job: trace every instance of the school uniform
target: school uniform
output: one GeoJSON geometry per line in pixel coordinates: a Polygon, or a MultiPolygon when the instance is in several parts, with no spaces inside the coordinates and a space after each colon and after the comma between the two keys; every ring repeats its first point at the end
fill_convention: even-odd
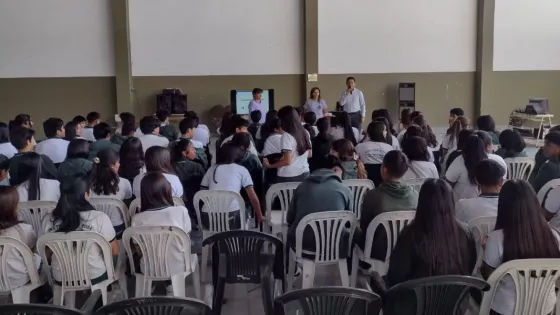
{"type": "Polygon", "coordinates": [[[93,127],[87,126],[85,126],[82,131],[82,138],[90,142],[92,142],[96,141],[96,140],[93,133],[93,127]]]}
{"type": "Polygon", "coordinates": [[[457,144],[458,140],[456,137],[452,142],[451,140],[451,136],[452,135],[446,134],[443,139],[442,142],[441,147],[446,150],[447,150],[448,153],[457,149],[457,144]]]}
{"type": "MultiPolygon", "coordinates": [[[[39,183],[40,195],[38,199],[42,201],[51,201],[58,202],[60,197],[60,187],[59,189],[60,184],[57,180],[53,180],[40,178],[39,183]]],[[[18,193],[20,202],[29,201],[29,194],[28,189],[29,185],[29,181],[26,181],[17,186],[18,193]]]]}
{"type": "MultiPolygon", "coordinates": [[[[491,309],[496,312],[502,315],[510,315],[514,314],[516,302],[516,292],[515,285],[512,278],[509,276],[505,276],[499,283],[492,301],[491,309]]],[[[502,229],[491,232],[488,236],[484,252],[483,263],[494,269],[498,268],[503,263],[504,243],[504,234],[502,229]]],[[[545,306],[543,314],[551,314],[554,309],[556,298],[554,286],[550,291],[545,301],[544,300],[545,306]]],[[[552,234],[554,235],[556,242],[560,244],[560,236],[558,231],[552,228],[552,234]]]]}
{"type": "Polygon", "coordinates": [[[552,189],[548,192],[544,201],[543,209],[553,215],[553,217],[550,221],[552,226],[557,227],[560,222],[560,185],[552,189]]]}
{"type": "MultiPolygon", "coordinates": [[[[309,152],[305,151],[302,155],[299,155],[297,148],[297,141],[290,133],[284,132],[281,138],[281,153],[291,152],[292,154],[291,164],[278,168],[278,181],[283,182],[298,181],[302,181],[308,176],[310,171],[309,167],[308,158],[309,152]]],[[[309,142],[310,147],[312,142],[309,142]]],[[[304,131],[308,133],[305,129],[304,131]]],[[[309,133],[308,138],[309,140],[309,133]]]]}
{"type": "Polygon", "coordinates": [[[507,151],[505,148],[501,147],[496,150],[495,154],[500,156],[505,159],[506,158],[529,157],[528,156],[524,149],[520,152],[507,151]]]}
{"type": "MultiPolygon", "coordinates": [[[[98,195],[92,190],[91,198],[111,198],[123,201],[127,200],[132,198],[133,194],[131,185],[129,181],[123,178],[119,178],[118,189],[115,194],[111,194],[105,195],[106,194],[98,195]]],[[[124,223],[122,215],[118,209],[111,209],[114,210],[109,213],[109,217],[113,226],[117,232],[122,232],[124,229],[124,223]],[[117,228],[122,229],[121,231],[118,231],[117,228]]]]}
{"type": "Polygon", "coordinates": [[[498,199],[499,195],[498,193],[494,194],[482,194],[475,198],[467,199],[460,200],[456,202],[455,210],[457,220],[466,223],[475,218],[489,216],[497,216],[498,199]]]}
{"type": "MultiPolygon", "coordinates": [[[[195,157],[194,162],[196,162],[200,164],[204,169],[204,170],[208,169],[209,165],[209,158],[205,149],[202,143],[199,141],[191,139],[186,138],[184,138],[189,140],[192,144],[195,149],[195,157]]],[[[181,139],[177,140],[169,143],[169,150],[172,151],[175,146],[181,139]]]]}
{"type": "MultiPolygon", "coordinates": [[[[331,135],[333,136],[333,140],[346,139],[344,129],[340,127],[333,127],[332,130],[331,135]]],[[[361,140],[360,133],[358,129],[354,127],[352,127],[352,131],[355,138],[358,143],[361,140]]]]}
{"type": "Polygon", "coordinates": [[[250,113],[257,110],[261,112],[261,118],[259,122],[262,124],[265,122],[266,114],[268,109],[266,109],[264,103],[263,105],[262,101],[257,101],[253,99],[254,100],[251,100],[248,106],[249,110],[249,114],[250,113]]]}
{"type": "Polygon", "coordinates": [[[553,157],[548,159],[545,163],[543,163],[538,172],[532,183],[534,189],[537,193],[545,184],[554,179],[560,178],[560,159],[557,157],[553,157]]]}
{"type": "Polygon", "coordinates": [[[327,109],[327,105],[325,101],[321,99],[317,101],[309,98],[303,106],[304,112],[312,112],[316,114],[317,119],[324,117],[323,112],[323,111],[327,109]]]}
{"type": "Polygon", "coordinates": [[[35,150],[36,153],[42,154],[47,156],[56,164],[62,163],[66,158],[69,143],[70,142],[61,138],[51,138],[40,142],[36,145],[35,150]]]}
{"type": "MultiPolygon", "coordinates": [[[[92,210],[79,212],[80,214],[80,225],[76,231],[98,232],[106,240],[110,243],[115,240],[116,234],[109,217],[104,212],[93,210],[92,206],[92,210]]],[[[106,269],[102,253],[98,246],[92,246],[88,255],[87,261],[89,276],[93,283],[98,283],[104,279],[107,279],[106,269]]],[[[60,221],[53,222],[53,218],[51,212],[43,218],[42,224],[44,233],[52,233],[57,232],[61,223],[60,221]]],[[[59,282],[62,280],[62,276],[59,264],[55,255],[53,255],[52,258],[51,269],[54,280],[59,282]]]]}
{"type": "Polygon", "coordinates": [[[98,155],[98,153],[102,151],[107,149],[111,149],[118,154],[120,150],[120,146],[106,139],[100,139],[90,144],[89,159],[91,160],[98,155]]]}
{"type": "Polygon", "coordinates": [[[402,129],[398,134],[396,138],[398,143],[401,143],[407,130],[408,129],[402,129]]]}
{"type": "Polygon", "coordinates": [[[191,210],[191,217],[196,219],[196,215],[194,211],[193,199],[195,194],[200,190],[200,186],[202,179],[205,175],[205,171],[203,167],[200,163],[186,159],[187,158],[182,158],[182,159],[172,164],[176,173],[182,184],[184,192],[183,193],[183,200],[185,200],[187,205],[187,209],[191,210]]]}
{"type": "MultiPolygon", "coordinates": [[[[255,154],[253,155],[258,156],[258,152],[253,142],[254,141],[251,141],[250,146],[250,153],[255,154]]],[[[226,143],[230,142],[233,138],[234,135],[230,135],[230,136],[226,138],[222,141],[221,146],[222,146],[226,143]]]]}
{"type": "Polygon", "coordinates": [[[274,133],[270,135],[269,136],[264,143],[264,147],[262,151],[262,156],[267,156],[271,154],[274,154],[281,153],[282,149],[281,148],[281,142],[282,134],[276,133],[274,133]]]}
{"type": "MultiPolygon", "coordinates": [[[[146,209],[139,213],[135,214],[132,218],[131,224],[133,227],[138,226],[173,226],[182,229],[185,233],[189,234],[191,230],[191,222],[187,208],[180,206],[170,206],[166,207],[153,209],[146,209]]],[[[186,264],[185,259],[185,249],[182,243],[176,238],[175,238],[169,246],[167,251],[168,255],[168,264],[171,274],[178,274],[184,272],[186,264]]],[[[141,272],[144,272],[145,266],[143,258],[140,258],[140,266],[141,272]]]]}
{"type": "Polygon", "coordinates": [[[192,140],[195,140],[200,142],[204,145],[202,146],[206,146],[209,144],[210,140],[210,134],[209,130],[207,126],[202,124],[198,124],[200,125],[195,129],[194,134],[192,140]]]}
{"type": "Polygon", "coordinates": [[[160,127],[160,135],[166,138],[170,141],[172,141],[176,140],[180,138],[181,134],[176,126],[171,124],[162,124],[160,127]]]}
{"type": "Polygon", "coordinates": [[[140,141],[141,141],[144,152],[145,153],[150,147],[155,146],[159,146],[167,148],[169,144],[169,140],[166,138],[162,136],[154,134],[147,134],[145,135],[137,136],[140,141]]]}
{"type": "Polygon", "coordinates": [[[382,142],[374,142],[369,140],[358,144],[355,148],[356,152],[361,160],[364,164],[382,164],[384,156],[389,152],[393,150],[392,146],[386,143],[382,142]]]}
{"type": "MultiPolygon", "coordinates": [[[[181,198],[183,195],[183,187],[180,180],[176,175],[172,174],[162,173],[162,174],[167,180],[170,184],[172,189],[172,193],[173,197],[177,197],[181,198]]],[[[141,193],[141,182],[144,177],[147,173],[141,173],[134,178],[132,187],[134,196],[140,199],[141,193]]]]}
{"type": "MultiPolygon", "coordinates": [[[[44,155],[40,155],[41,159],[41,177],[48,179],[56,179],[58,175],[58,171],[52,160],[48,156],[44,155]]],[[[26,152],[24,153],[17,153],[10,159],[9,176],[12,182],[19,181],[17,177],[18,175],[18,171],[21,159],[24,156],[32,152],[26,152]]]]}
{"type": "Polygon", "coordinates": [[[81,178],[88,174],[92,170],[93,163],[91,160],[80,158],[75,158],[71,159],[68,159],[61,163],[58,169],[58,174],[57,181],[62,182],[69,180],[73,180],[77,178],[81,178]]]}
{"type": "Polygon", "coordinates": [[[5,157],[9,159],[13,157],[13,156],[19,152],[17,150],[10,142],[0,143],[0,155],[4,155],[5,157]]]}
{"type": "MultiPolygon", "coordinates": [[[[463,199],[474,198],[479,195],[478,190],[478,185],[470,182],[467,169],[465,165],[464,159],[462,155],[459,155],[453,162],[449,167],[446,172],[445,177],[447,181],[454,184],[453,189],[454,196],[456,201],[463,199]]],[[[507,177],[507,166],[504,160],[500,157],[494,154],[488,154],[488,158],[497,162],[503,167],[506,171],[504,175],[504,179],[508,178],[507,177]]]]}
{"type": "MultiPolygon", "coordinates": [[[[9,285],[13,288],[19,288],[26,284],[30,281],[28,269],[26,267],[21,255],[13,248],[7,256],[6,265],[9,285]]],[[[16,238],[21,241],[33,251],[36,245],[37,239],[36,233],[31,225],[24,223],[20,223],[5,230],[0,230],[0,236],[16,238]]],[[[39,270],[41,265],[41,257],[35,253],[33,255],[33,261],[35,270],[39,270]]]]}
{"type": "Polygon", "coordinates": [[[425,161],[410,161],[409,168],[406,172],[401,179],[402,180],[425,179],[431,179],[429,178],[438,179],[439,175],[437,168],[433,162],[425,161]]]}
{"type": "Polygon", "coordinates": [[[122,146],[125,141],[130,137],[126,136],[125,136],[119,133],[114,133],[116,134],[112,135],[110,141],[115,144],[121,146],[122,146]]]}
{"type": "Polygon", "coordinates": [[[392,144],[393,150],[399,150],[401,149],[400,144],[400,143],[397,138],[393,135],[391,135],[392,140],[392,144]]]}

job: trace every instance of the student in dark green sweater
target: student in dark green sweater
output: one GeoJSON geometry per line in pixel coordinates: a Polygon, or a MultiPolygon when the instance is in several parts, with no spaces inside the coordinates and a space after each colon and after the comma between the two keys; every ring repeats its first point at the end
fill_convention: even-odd
{"type": "Polygon", "coordinates": [[[560,132],[549,132],[545,137],[545,144],[542,149],[543,149],[544,156],[548,159],[545,163],[543,163],[538,172],[532,183],[535,192],[537,192],[548,182],[554,179],[560,178],[560,132]]]}
{"type": "Polygon", "coordinates": [[[59,182],[73,181],[78,178],[82,178],[90,172],[93,164],[91,160],[88,160],[90,145],[88,141],[84,139],[72,139],[69,144],[65,161],[62,162],[58,170],[58,178],[59,182]]]}
{"type": "Polygon", "coordinates": [[[525,151],[526,146],[525,142],[521,136],[516,130],[507,129],[500,133],[499,137],[500,147],[495,153],[505,159],[506,158],[527,157],[527,153],[525,151]]]}
{"type": "Polygon", "coordinates": [[[91,143],[90,148],[90,152],[88,157],[91,161],[95,157],[96,157],[99,152],[108,149],[112,149],[119,154],[120,146],[110,141],[111,137],[111,127],[107,123],[103,122],[98,124],[93,127],[93,133],[96,140],[95,142],[91,143]]]}
{"type": "Polygon", "coordinates": [[[181,135],[178,129],[175,125],[170,124],[169,119],[171,115],[169,111],[165,110],[160,110],[156,111],[156,116],[160,122],[161,123],[160,130],[160,135],[166,137],[171,143],[171,141],[175,141],[179,139],[181,135]]]}
{"type": "Polygon", "coordinates": [[[489,115],[483,115],[477,118],[477,126],[478,130],[486,131],[490,136],[492,140],[492,145],[500,145],[499,136],[500,133],[496,130],[495,123],[494,119],[489,115]]]}
{"type": "Polygon", "coordinates": [[[192,219],[196,218],[196,214],[194,211],[193,199],[195,194],[200,190],[201,181],[205,174],[205,170],[199,163],[195,162],[196,154],[194,147],[191,141],[187,139],[178,140],[171,151],[171,161],[174,169],[183,186],[184,193],[183,196],[192,219]]]}
{"type": "MultiPolygon", "coordinates": [[[[206,171],[209,167],[209,163],[203,144],[200,142],[192,139],[197,125],[197,121],[190,117],[186,117],[180,122],[179,127],[181,134],[181,139],[188,139],[192,144],[195,150],[196,154],[194,161],[200,164],[206,171]]],[[[179,142],[177,141],[173,141],[169,143],[169,148],[173,151],[173,147],[179,142]]]]}
{"type": "Polygon", "coordinates": [[[122,146],[125,141],[129,138],[135,136],[135,133],[137,128],[135,124],[133,123],[124,123],[120,129],[120,133],[115,133],[111,138],[111,142],[112,142],[117,145],[122,146]]]}
{"type": "MultiPolygon", "coordinates": [[[[529,182],[533,182],[536,177],[541,166],[547,161],[547,157],[544,154],[543,148],[541,146],[537,152],[535,156],[535,166],[533,170],[529,179],[529,182]]],[[[558,125],[551,128],[550,127],[549,133],[552,132],[560,132],[560,125],[558,125]]]]}
{"type": "MultiPolygon", "coordinates": [[[[418,193],[411,186],[401,183],[400,180],[407,171],[409,167],[409,161],[402,151],[394,150],[389,152],[384,156],[381,171],[381,175],[383,182],[373,190],[366,192],[362,205],[360,223],[360,230],[355,237],[360,248],[364,249],[367,229],[371,222],[381,213],[399,211],[415,210],[418,202],[418,193]]],[[[372,253],[372,258],[383,260],[385,259],[387,250],[387,235],[384,227],[379,227],[374,234],[372,253]]]]}

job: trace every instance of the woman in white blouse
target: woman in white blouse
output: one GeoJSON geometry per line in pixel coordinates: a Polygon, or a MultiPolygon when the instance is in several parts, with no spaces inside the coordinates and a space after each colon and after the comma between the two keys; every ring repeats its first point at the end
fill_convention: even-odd
{"type": "MultiPolygon", "coordinates": [[[[172,190],[173,197],[183,197],[183,187],[180,179],[176,176],[170,160],[170,153],[168,149],[160,146],[152,146],[146,151],[145,158],[146,168],[147,172],[161,172],[170,183],[172,190]]],[[[134,178],[133,185],[133,193],[136,197],[141,195],[141,182],[146,173],[141,173],[134,178]]]]}
{"type": "Polygon", "coordinates": [[[409,169],[402,178],[403,180],[422,179],[434,178],[435,179],[439,178],[439,174],[434,163],[429,161],[430,156],[425,139],[420,137],[408,137],[402,141],[402,148],[403,152],[408,158],[410,162],[409,169]]]}

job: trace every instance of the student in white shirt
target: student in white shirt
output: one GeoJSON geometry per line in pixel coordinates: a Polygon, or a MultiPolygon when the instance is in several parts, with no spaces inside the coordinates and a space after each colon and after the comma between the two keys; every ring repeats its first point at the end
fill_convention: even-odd
{"type": "MultiPolygon", "coordinates": [[[[89,203],[91,183],[86,178],[64,183],[62,187],[62,193],[55,209],[44,217],[42,221],[43,231],[46,233],[60,232],[65,233],[76,231],[85,231],[98,233],[111,244],[112,256],[118,255],[118,244],[116,238],[116,234],[109,217],[105,213],[98,211],[89,203]]],[[[88,255],[88,268],[89,276],[93,285],[107,279],[106,269],[102,253],[98,246],[92,246],[88,255]]],[[[59,282],[63,281],[59,263],[54,255],[52,256],[51,267],[54,279],[54,281],[59,282]]]]}
{"type": "MultiPolygon", "coordinates": [[[[558,231],[550,227],[541,213],[539,201],[530,184],[522,180],[510,180],[503,185],[499,197],[496,226],[494,230],[482,241],[485,248],[483,262],[481,269],[482,276],[487,279],[493,271],[506,262],[519,259],[560,259],[560,236],[558,231]]],[[[513,279],[509,276],[505,276],[500,282],[493,299],[491,308],[496,314],[507,315],[514,314],[516,303],[516,291],[513,279]]],[[[551,314],[557,301],[553,283],[545,300],[542,314],[551,314]]],[[[529,277],[533,275],[525,275],[529,277]]]]}
{"type": "MultiPolygon", "coordinates": [[[[234,115],[231,119],[231,125],[232,130],[235,130],[235,132],[226,138],[225,138],[221,144],[222,146],[226,143],[230,142],[235,134],[238,133],[248,133],[248,131],[249,121],[245,119],[239,115],[234,115]]],[[[254,155],[258,156],[258,152],[253,142],[251,142],[250,151],[254,155]]]]}
{"type": "Polygon", "coordinates": [[[460,116],[455,119],[453,123],[448,130],[442,141],[440,149],[440,163],[444,166],[448,155],[449,154],[454,151],[457,150],[459,134],[461,130],[469,128],[469,119],[463,116],[460,116]]]}
{"type": "Polygon", "coordinates": [[[282,153],[281,142],[282,134],[280,124],[278,117],[265,127],[266,130],[263,130],[264,145],[261,153],[263,157],[270,156],[268,155],[282,153]]]}
{"type": "Polygon", "coordinates": [[[200,124],[200,120],[197,114],[193,111],[187,111],[185,114],[185,118],[189,117],[195,120],[195,129],[194,134],[191,139],[202,143],[205,147],[209,144],[210,140],[210,132],[208,126],[204,125],[205,124],[200,124]]]}
{"type": "Polygon", "coordinates": [[[154,146],[167,147],[169,144],[169,140],[159,134],[160,130],[160,124],[159,120],[155,117],[151,116],[147,116],[142,118],[140,122],[140,128],[143,135],[137,135],[141,142],[144,152],[147,152],[148,149],[154,146]]]}
{"type": "Polygon", "coordinates": [[[403,152],[408,158],[410,162],[409,169],[402,178],[403,180],[424,179],[432,178],[437,179],[439,178],[439,174],[434,163],[429,161],[429,151],[427,147],[425,139],[420,137],[408,137],[403,139],[402,146],[403,152]]]}
{"type": "Polygon", "coordinates": [[[59,182],[55,180],[41,178],[41,156],[33,151],[29,153],[21,156],[19,160],[19,164],[15,176],[10,179],[10,184],[17,187],[20,202],[32,200],[53,201],[58,201],[60,194],[59,182]]]}
{"type": "Polygon", "coordinates": [[[134,137],[129,137],[123,144],[119,152],[120,160],[119,158],[120,163],[119,174],[120,177],[128,180],[132,184],[135,177],[138,175],[146,172],[144,158],[144,153],[141,142],[138,138],[134,137]]]}
{"type": "Polygon", "coordinates": [[[35,152],[48,156],[53,162],[58,165],[64,161],[66,157],[66,152],[68,147],[69,141],[64,139],[65,135],[64,123],[61,119],[57,118],[48,118],[43,124],[44,132],[48,139],[44,140],[37,144],[35,148],[35,152]]]}
{"type": "Polygon", "coordinates": [[[402,139],[407,128],[411,125],[411,121],[410,117],[411,111],[409,108],[405,108],[401,111],[400,116],[400,121],[397,132],[398,132],[397,137],[399,144],[402,139]]]}
{"type": "Polygon", "coordinates": [[[278,111],[278,116],[282,130],[281,146],[283,157],[280,161],[270,164],[266,157],[263,161],[264,168],[278,168],[278,176],[277,180],[280,182],[302,182],[309,174],[309,170],[308,158],[312,157],[310,136],[308,132],[304,129],[299,120],[299,117],[295,109],[291,106],[285,106],[278,111]]]}
{"type": "MultiPolygon", "coordinates": [[[[408,128],[407,131],[403,137],[402,141],[401,139],[401,145],[403,140],[410,137],[421,137],[425,139],[424,134],[422,130],[419,126],[413,125],[408,128]]],[[[432,150],[428,144],[427,149],[429,156],[429,161],[431,162],[435,162],[435,159],[432,150]]]]}
{"type": "Polygon", "coordinates": [[[265,144],[268,137],[274,133],[279,133],[279,122],[277,114],[277,110],[272,110],[267,111],[265,122],[258,129],[255,136],[256,140],[256,145],[258,152],[262,153],[265,144]]]}
{"type": "Polygon", "coordinates": [[[351,141],[353,145],[356,145],[360,139],[360,131],[356,128],[351,125],[349,115],[345,112],[341,112],[330,122],[333,127],[331,132],[332,138],[333,136],[333,141],[340,139],[347,139],[351,141]]]}
{"type": "Polygon", "coordinates": [[[393,150],[393,147],[387,143],[387,136],[388,132],[384,123],[380,121],[375,121],[368,124],[367,133],[368,137],[364,142],[360,143],[356,146],[356,151],[361,161],[365,164],[381,164],[386,153],[393,150]]]}
{"type": "MultiPolygon", "coordinates": [[[[183,187],[180,179],[176,176],[170,160],[170,153],[168,149],[159,146],[155,146],[150,148],[146,151],[145,158],[146,172],[161,172],[169,182],[172,188],[173,196],[181,198],[183,195],[183,187]]],[[[133,194],[137,197],[141,195],[141,182],[146,173],[141,173],[134,178],[133,185],[133,194]]]]}
{"type": "Polygon", "coordinates": [[[91,142],[93,142],[96,140],[93,133],[93,127],[98,124],[100,123],[100,119],[101,115],[97,112],[91,112],[86,116],[87,121],[87,125],[83,128],[82,135],[83,138],[91,142]]]}
{"type": "Polygon", "coordinates": [[[457,201],[456,206],[456,214],[457,220],[467,223],[471,220],[478,217],[493,216],[497,216],[498,202],[498,196],[504,181],[505,169],[497,162],[493,160],[487,159],[479,163],[475,170],[475,179],[479,187],[480,195],[475,198],[465,199],[457,201]]]}
{"type": "MultiPolygon", "coordinates": [[[[216,164],[210,167],[203,178],[201,184],[201,189],[214,190],[226,190],[240,193],[243,189],[246,192],[257,220],[261,223],[264,219],[258,197],[253,187],[253,182],[248,170],[244,167],[236,163],[240,161],[243,154],[240,147],[233,144],[229,143],[222,146],[217,153],[216,164]]],[[[240,221],[241,219],[239,214],[240,206],[237,201],[233,201],[229,207],[230,214],[229,218],[230,222],[230,229],[240,228],[240,221]]],[[[202,224],[208,227],[209,219],[204,206],[203,205],[201,216],[202,224]]]]}
{"type": "Polygon", "coordinates": [[[17,149],[11,144],[10,139],[10,133],[8,125],[4,123],[0,122],[0,155],[2,155],[8,158],[8,159],[13,157],[14,155],[18,153],[17,149]]]}
{"type": "MultiPolygon", "coordinates": [[[[17,215],[19,198],[16,188],[8,186],[0,186],[0,236],[14,238],[22,242],[33,251],[36,245],[37,236],[31,225],[24,223],[20,221],[17,215]]],[[[6,264],[8,279],[8,286],[14,288],[18,288],[24,285],[30,281],[28,274],[28,270],[19,252],[13,249],[8,253],[3,253],[8,255],[6,264]]],[[[33,259],[34,268],[39,271],[41,263],[40,255],[34,254],[33,259]]]]}
{"type": "Polygon", "coordinates": [[[454,195],[456,201],[463,199],[473,198],[479,196],[478,187],[475,178],[475,172],[476,168],[480,162],[486,159],[491,159],[497,162],[507,171],[507,166],[504,160],[500,157],[491,153],[493,149],[490,136],[485,131],[477,131],[467,139],[464,150],[462,150],[462,154],[453,161],[447,170],[445,176],[446,180],[453,186],[454,195]]]}
{"type": "MultiPolygon", "coordinates": [[[[119,155],[111,149],[106,149],[98,153],[99,154],[93,160],[93,171],[92,198],[112,198],[124,201],[132,198],[132,190],[130,182],[127,180],[119,177],[118,172],[120,166],[119,159],[119,155]]],[[[119,210],[114,208],[109,215],[116,233],[120,234],[125,230],[124,219],[119,210]]]]}

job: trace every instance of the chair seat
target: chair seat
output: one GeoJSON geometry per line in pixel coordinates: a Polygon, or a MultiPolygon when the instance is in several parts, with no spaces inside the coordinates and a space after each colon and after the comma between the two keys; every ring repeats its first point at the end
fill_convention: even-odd
{"type": "Polygon", "coordinates": [[[271,224],[276,225],[281,225],[283,224],[282,219],[282,211],[272,211],[268,214],[270,215],[271,224]]]}

